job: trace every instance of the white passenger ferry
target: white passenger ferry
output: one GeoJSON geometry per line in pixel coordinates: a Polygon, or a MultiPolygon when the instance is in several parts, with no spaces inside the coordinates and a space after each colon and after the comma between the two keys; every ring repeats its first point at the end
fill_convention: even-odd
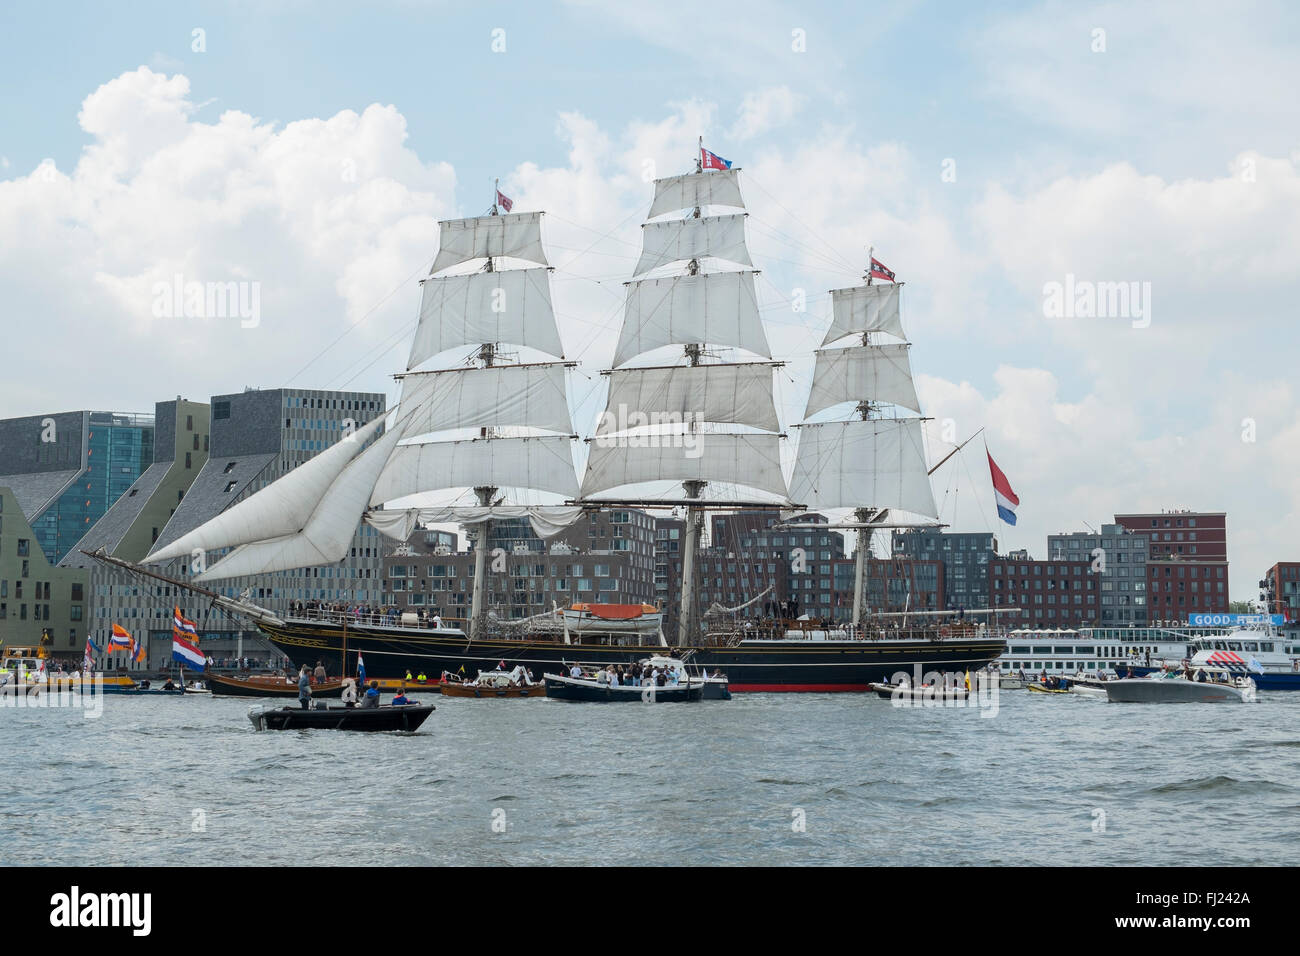
{"type": "MultiPolygon", "coordinates": [[[[1006,651],[997,661],[1002,673],[1049,674],[1110,672],[1123,677],[1130,666],[1139,669],[1192,658],[1208,639],[1225,637],[1233,628],[1228,627],[1085,627],[1077,629],[1016,629],[1008,634],[1006,651]]],[[[1279,646],[1292,656],[1300,656],[1300,634],[1278,638],[1279,646]]]]}

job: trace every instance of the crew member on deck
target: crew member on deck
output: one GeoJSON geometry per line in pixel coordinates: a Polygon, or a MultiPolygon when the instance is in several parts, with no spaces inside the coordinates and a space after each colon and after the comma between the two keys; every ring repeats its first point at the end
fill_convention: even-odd
{"type": "Polygon", "coordinates": [[[318,661],[313,673],[314,681],[317,683],[322,683],[327,679],[326,671],[321,661],[318,661]]]}
{"type": "Polygon", "coordinates": [[[364,708],[377,708],[380,703],[380,696],[378,680],[371,680],[361,705],[364,708]]]}
{"type": "Polygon", "coordinates": [[[298,684],[300,705],[302,709],[308,709],[311,695],[310,685],[311,681],[306,665],[303,665],[300,672],[298,684]]]}
{"type": "Polygon", "coordinates": [[[397,706],[415,703],[406,696],[404,684],[400,685],[397,693],[392,700],[391,703],[397,706]]]}

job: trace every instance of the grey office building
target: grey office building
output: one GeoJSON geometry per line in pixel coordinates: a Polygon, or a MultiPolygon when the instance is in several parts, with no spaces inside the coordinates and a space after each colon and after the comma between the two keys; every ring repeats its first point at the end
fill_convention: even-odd
{"type": "MultiPolygon", "coordinates": [[[[210,402],[209,455],[150,545],[168,544],[261,489],[338,441],[347,432],[384,413],[386,401],[384,394],[283,388],[214,396],[210,402]]],[[[241,655],[265,660],[272,652],[248,622],[212,608],[196,596],[160,582],[141,579],[94,563],[91,570],[92,632],[106,632],[115,620],[149,643],[149,665],[156,668],[169,662],[172,608],[177,606],[198,625],[203,649],[216,660],[241,655]]],[[[282,571],[212,583],[209,588],[231,597],[245,593],[249,600],[278,613],[286,613],[293,602],[313,600],[378,605],[382,599],[381,561],[389,542],[366,524],[358,527],[348,556],[336,565],[282,571]]],[[[164,575],[184,579],[191,577],[190,559],[178,559],[156,567],[164,575]]],[[[206,554],[207,567],[214,565],[221,554],[206,554]]],[[[97,533],[87,540],[91,545],[103,537],[97,533]]]]}
{"type": "Polygon", "coordinates": [[[938,530],[896,530],[892,538],[892,550],[895,557],[908,557],[923,561],[940,561],[943,565],[943,608],[949,610],[982,608],[988,606],[989,590],[989,562],[997,555],[997,538],[989,532],[946,533],[938,530]]]}
{"type": "Polygon", "coordinates": [[[1149,622],[1146,575],[1149,552],[1148,534],[1130,530],[1119,524],[1102,524],[1100,532],[1086,531],[1048,535],[1048,558],[1052,560],[1088,561],[1100,583],[1098,615],[1100,624],[1146,626],[1149,622]]]}

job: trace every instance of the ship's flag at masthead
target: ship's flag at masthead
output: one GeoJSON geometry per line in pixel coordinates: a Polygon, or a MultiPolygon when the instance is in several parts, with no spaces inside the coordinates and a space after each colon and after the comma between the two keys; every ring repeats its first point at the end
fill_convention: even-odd
{"type": "Polygon", "coordinates": [[[1005,522],[1014,526],[1016,522],[1016,508],[1020,502],[1012,489],[1005,475],[997,465],[986,450],[992,478],[998,515],[1005,522]]]}
{"type": "Polygon", "coordinates": [[[712,169],[721,170],[729,170],[732,166],[732,161],[723,158],[701,146],[700,149],[701,157],[700,161],[702,170],[712,169]]]}
{"type": "Polygon", "coordinates": [[[497,204],[508,213],[512,210],[513,204],[513,200],[506,196],[498,189],[496,190],[497,204]]]}
{"type": "Polygon", "coordinates": [[[896,282],[895,273],[889,269],[879,260],[871,256],[870,275],[872,279],[882,279],[891,282],[896,282]]]}

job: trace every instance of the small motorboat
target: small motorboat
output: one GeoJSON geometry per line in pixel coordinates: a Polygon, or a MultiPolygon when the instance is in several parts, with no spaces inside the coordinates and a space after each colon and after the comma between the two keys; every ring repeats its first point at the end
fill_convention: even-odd
{"type": "Polygon", "coordinates": [[[454,675],[444,674],[439,686],[443,697],[487,698],[491,699],[538,698],[546,696],[545,684],[541,682],[533,682],[525,668],[520,664],[511,671],[496,669],[489,671],[479,671],[476,678],[471,681],[460,680],[454,675]]]}
{"type": "MultiPolygon", "coordinates": [[[[215,696],[266,697],[297,698],[299,694],[297,678],[268,675],[258,675],[246,677],[238,677],[209,673],[204,676],[208,690],[215,696]]],[[[342,677],[311,684],[312,698],[338,698],[342,696],[344,685],[342,677]]]]}
{"type": "Polygon", "coordinates": [[[329,705],[304,709],[300,707],[271,707],[259,704],[249,710],[248,716],[256,730],[293,730],[320,729],[383,732],[410,732],[418,729],[435,709],[434,705],[416,704],[399,704],[370,707],[337,705],[329,705]]]}
{"type": "Polygon", "coordinates": [[[649,703],[672,702],[692,702],[704,699],[704,681],[684,681],[676,684],[612,685],[593,676],[580,678],[551,674],[546,674],[544,680],[546,696],[553,699],[577,702],[642,702],[649,703]]]}
{"type": "Polygon", "coordinates": [[[1110,702],[1137,702],[1144,703],[1167,702],[1251,702],[1257,700],[1255,683],[1251,678],[1235,676],[1226,668],[1198,667],[1191,671],[1191,676],[1171,671],[1140,678],[1129,678],[1104,682],[1110,702]]]}
{"type": "MultiPolygon", "coordinates": [[[[1055,686],[1044,682],[1032,682],[1027,685],[1027,690],[1031,692],[1043,694],[1068,694],[1072,693],[1070,687],[1063,681],[1055,686]]],[[[1051,680],[1060,680],[1054,678],[1051,680]]]]}
{"type": "Polygon", "coordinates": [[[907,683],[874,682],[867,685],[869,690],[875,692],[877,696],[884,699],[901,700],[916,702],[931,701],[966,701],[970,694],[964,686],[958,685],[944,687],[934,684],[922,684],[915,687],[907,683]]]}
{"type": "Polygon", "coordinates": [[[1108,699],[1106,688],[1107,681],[1097,676],[1084,676],[1080,675],[1068,679],[1069,690],[1077,695],[1099,699],[1108,699]]]}

